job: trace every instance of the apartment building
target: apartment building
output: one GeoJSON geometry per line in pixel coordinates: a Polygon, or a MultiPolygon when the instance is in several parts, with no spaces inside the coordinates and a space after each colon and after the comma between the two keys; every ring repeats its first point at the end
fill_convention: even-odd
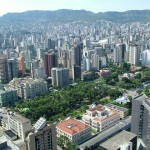
{"type": "Polygon", "coordinates": [[[34,98],[36,96],[38,96],[46,94],[48,91],[47,83],[44,79],[40,79],[24,78],[15,78],[8,84],[12,87],[16,89],[17,89],[17,93],[19,97],[23,99],[34,98]]]}
{"type": "Polygon", "coordinates": [[[18,101],[18,99],[17,90],[9,87],[8,86],[6,87],[2,87],[4,88],[0,89],[0,107],[5,107],[10,105],[18,101]]]}
{"type": "Polygon", "coordinates": [[[91,127],[99,132],[100,132],[110,127],[116,123],[120,120],[120,113],[119,115],[118,111],[114,110],[104,106],[100,105],[97,106],[93,104],[93,105],[90,106],[88,110],[86,110],[86,113],[82,116],[82,120],[87,124],[91,126],[91,127]]]}
{"type": "Polygon", "coordinates": [[[57,137],[60,137],[62,134],[62,136],[66,136],[69,140],[77,144],[78,144],[86,140],[91,137],[91,127],[81,122],[74,119],[69,119],[65,120],[59,123],[56,127],[57,133],[57,137]]]}

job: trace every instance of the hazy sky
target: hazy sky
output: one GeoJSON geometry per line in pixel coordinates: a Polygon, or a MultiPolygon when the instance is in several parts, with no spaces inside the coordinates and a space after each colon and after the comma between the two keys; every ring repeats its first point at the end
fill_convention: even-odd
{"type": "Polygon", "coordinates": [[[89,10],[95,12],[115,11],[123,11],[137,9],[150,9],[150,0],[0,0],[0,15],[2,15],[8,12],[22,12],[28,10],[48,10],[67,9],[82,9],[89,10]]]}

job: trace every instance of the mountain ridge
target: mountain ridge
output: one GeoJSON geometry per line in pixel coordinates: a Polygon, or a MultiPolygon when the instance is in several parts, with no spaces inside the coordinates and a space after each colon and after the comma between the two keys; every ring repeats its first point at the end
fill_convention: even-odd
{"type": "Polygon", "coordinates": [[[95,21],[103,19],[108,21],[117,22],[146,22],[150,21],[150,10],[131,10],[123,12],[111,11],[105,12],[101,12],[95,13],[90,11],[84,10],[76,10],[64,9],[60,9],[58,10],[53,11],[49,10],[32,10],[24,12],[18,13],[8,13],[0,17],[0,21],[15,21],[13,22],[22,21],[41,21],[60,22],[64,22],[83,21],[95,21]]]}

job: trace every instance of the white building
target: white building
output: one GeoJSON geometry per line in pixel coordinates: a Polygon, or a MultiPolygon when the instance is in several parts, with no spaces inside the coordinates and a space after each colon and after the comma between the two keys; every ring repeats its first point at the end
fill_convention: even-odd
{"type": "Polygon", "coordinates": [[[142,53],[142,65],[146,66],[150,66],[150,50],[144,50],[142,53]]]}
{"type": "Polygon", "coordinates": [[[85,113],[82,117],[82,119],[86,124],[90,125],[90,126],[98,131],[102,131],[110,127],[120,120],[120,116],[118,112],[117,111],[101,105],[95,106],[97,105],[93,105],[87,110],[86,111],[86,115],[85,113]]]}
{"type": "Polygon", "coordinates": [[[129,63],[132,65],[138,65],[140,60],[140,51],[138,45],[130,45],[129,54],[129,63]]]}
{"type": "Polygon", "coordinates": [[[69,84],[69,69],[67,68],[52,68],[52,74],[51,72],[52,76],[52,85],[55,87],[62,87],[70,85],[69,84]]]}

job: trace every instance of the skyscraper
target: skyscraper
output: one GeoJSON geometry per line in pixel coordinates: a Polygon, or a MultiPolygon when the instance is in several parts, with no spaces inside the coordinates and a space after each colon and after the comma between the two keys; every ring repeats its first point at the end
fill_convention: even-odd
{"type": "Polygon", "coordinates": [[[0,82],[2,82],[3,83],[8,81],[8,76],[7,63],[7,57],[3,55],[0,55],[0,82]]]}
{"type": "Polygon", "coordinates": [[[23,56],[21,56],[18,58],[18,62],[19,70],[20,70],[22,75],[25,75],[25,60],[23,56]]]}
{"type": "Polygon", "coordinates": [[[18,76],[18,67],[17,60],[13,58],[11,59],[9,59],[7,63],[8,67],[8,75],[9,81],[13,79],[13,78],[17,78],[18,76]]]}
{"type": "Polygon", "coordinates": [[[67,68],[53,68],[52,71],[52,85],[55,87],[62,87],[70,85],[69,84],[69,69],[67,68]]]}
{"type": "Polygon", "coordinates": [[[114,50],[114,62],[116,63],[120,63],[124,62],[125,58],[126,54],[125,56],[126,52],[126,45],[124,44],[118,44],[114,50]]]}
{"type": "Polygon", "coordinates": [[[131,44],[130,46],[129,55],[129,63],[132,65],[138,65],[140,60],[140,51],[138,45],[131,44]]]}
{"type": "MultiPolygon", "coordinates": [[[[144,95],[139,95],[141,96],[135,97],[132,101],[132,113],[131,128],[131,132],[137,135],[139,139],[141,146],[144,147],[144,150],[149,150],[150,148],[150,141],[149,143],[150,139],[150,98],[149,98],[144,95]]],[[[143,150],[142,147],[140,150],[142,149],[143,150]]]]}
{"type": "Polygon", "coordinates": [[[45,53],[44,58],[44,63],[45,73],[47,77],[50,77],[51,75],[51,71],[53,67],[57,67],[57,54],[53,52],[47,52],[49,53],[45,53]]]}

